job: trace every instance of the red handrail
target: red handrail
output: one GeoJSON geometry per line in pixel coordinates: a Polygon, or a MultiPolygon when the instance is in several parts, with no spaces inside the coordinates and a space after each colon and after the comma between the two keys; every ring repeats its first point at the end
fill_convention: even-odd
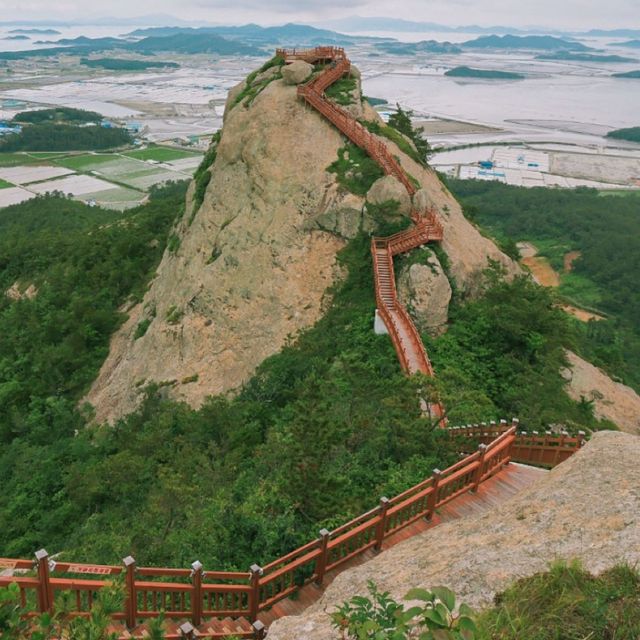
{"type": "MultiPolygon", "coordinates": [[[[432,377],[434,371],[416,327],[397,297],[393,260],[394,255],[404,253],[429,242],[442,240],[443,230],[434,209],[423,212],[412,210],[411,216],[414,226],[407,230],[386,238],[373,238],[371,248],[373,259],[376,300],[379,314],[387,329],[399,359],[401,367],[408,375],[419,373],[432,377]]],[[[332,64],[319,75],[305,84],[298,87],[298,95],[332,123],[355,144],[365,150],[379,165],[386,175],[392,175],[402,183],[411,198],[416,192],[416,187],[399,162],[381,141],[346,111],[327,99],[324,93],[327,88],[351,70],[351,64],[342,49],[320,47],[315,49],[297,50],[280,49],[276,52],[288,62],[299,60],[314,62],[321,60],[332,60],[332,64]]],[[[444,422],[445,410],[440,402],[430,404],[430,414],[444,422]]]]}

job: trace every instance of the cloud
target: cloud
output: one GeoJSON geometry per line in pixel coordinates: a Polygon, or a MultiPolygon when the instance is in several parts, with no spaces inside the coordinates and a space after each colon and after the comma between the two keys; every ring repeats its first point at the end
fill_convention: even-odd
{"type": "MultiPolygon", "coordinates": [[[[261,0],[234,0],[233,5],[235,10],[253,10],[263,15],[273,11],[295,14],[307,12],[325,12],[329,9],[334,8],[354,10],[371,4],[370,0],[351,0],[347,3],[343,0],[324,0],[320,3],[316,0],[268,0],[268,4],[261,0]]],[[[229,9],[229,0],[193,0],[189,3],[201,9],[229,9]]]]}
{"type": "Polygon", "coordinates": [[[167,13],[184,20],[228,23],[257,22],[263,24],[281,24],[288,21],[303,22],[320,22],[355,14],[374,16],[392,15],[400,18],[456,25],[469,24],[519,26],[534,25],[570,29],[604,28],[619,27],[639,28],[638,11],[638,0],[609,0],[605,3],[597,3],[592,0],[531,0],[523,3],[512,0],[396,0],[392,3],[386,0],[224,0],[110,0],[106,3],[89,3],[81,0],[2,0],[5,19],[15,19],[16,15],[26,20],[68,19],[79,20],[105,16],[133,17],[148,14],[167,13]]]}

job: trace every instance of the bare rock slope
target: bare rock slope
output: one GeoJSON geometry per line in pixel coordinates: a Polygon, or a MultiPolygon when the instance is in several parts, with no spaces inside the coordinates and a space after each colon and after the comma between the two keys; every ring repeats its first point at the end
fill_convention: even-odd
{"type": "MultiPolygon", "coordinates": [[[[229,93],[223,133],[201,207],[192,212],[193,184],[171,248],[166,251],[155,278],[142,303],[129,311],[129,319],[112,340],[109,355],[86,398],[95,408],[97,421],[113,421],[137,408],[147,383],[161,383],[169,395],[198,408],[207,396],[233,390],[246,381],[264,359],[280,350],[288,337],[315,323],[323,312],[326,289],[340,276],[335,254],[358,229],[372,230],[363,212],[364,199],[344,192],[326,169],[336,158],[344,140],[336,129],[296,97],[296,86],[288,85],[273,68],[257,77],[256,83],[271,79],[247,107],[248,99],[235,104],[247,87],[244,82],[229,93]]],[[[442,213],[453,274],[460,289],[470,289],[491,256],[514,269],[513,263],[464,219],[459,206],[432,171],[420,167],[390,144],[442,213]]],[[[368,108],[367,117],[375,117],[368,108]]]]}
{"type": "Polygon", "coordinates": [[[570,368],[562,373],[567,380],[566,390],[569,396],[578,402],[583,398],[593,402],[594,413],[597,418],[610,420],[622,430],[633,434],[640,435],[640,397],[632,388],[611,379],[605,372],[586,361],[574,353],[568,351],[567,356],[570,368]]]}
{"type": "Polygon", "coordinates": [[[269,640],[335,640],[337,635],[328,622],[327,611],[356,594],[365,594],[367,580],[372,579],[396,598],[402,598],[411,587],[448,586],[473,607],[490,606],[494,594],[503,590],[515,580],[545,570],[553,560],[579,558],[588,570],[597,573],[620,562],[638,563],[640,559],[640,467],[637,463],[640,452],[640,439],[624,433],[600,431],[579,453],[547,474],[543,478],[492,511],[444,524],[397,545],[365,564],[339,575],[327,589],[321,600],[299,616],[283,618],[272,625],[268,634],[269,640]]]}

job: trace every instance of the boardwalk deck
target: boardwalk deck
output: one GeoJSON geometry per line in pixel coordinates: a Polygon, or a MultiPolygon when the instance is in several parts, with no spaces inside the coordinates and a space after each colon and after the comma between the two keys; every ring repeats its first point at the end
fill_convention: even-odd
{"type": "MultiPolygon", "coordinates": [[[[441,508],[431,522],[420,520],[400,531],[386,540],[383,545],[383,551],[403,541],[421,533],[442,523],[485,512],[508,500],[517,493],[548,473],[543,469],[512,463],[497,475],[482,484],[477,493],[467,493],[441,508]]],[[[295,600],[287,599],[275,604],[270,611],[261,613],[259,618],[267,627],[275,620],[284,616],[299,615],[309,606],[315,603],[322,594],[322,590],[311,583],[300,590],[295,600]]],[[[353,567],[361,565],[375,556],[374,551],[367,551],[336,570],[327,573],[324,582],[325,586],[331,583],[338,574],[353,567]]]]}

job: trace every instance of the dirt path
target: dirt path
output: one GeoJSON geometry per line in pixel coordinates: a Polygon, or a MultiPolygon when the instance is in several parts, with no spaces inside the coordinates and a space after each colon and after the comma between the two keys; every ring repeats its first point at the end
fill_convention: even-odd
{"type": "Polygon", "coordinates": [[[536,256],[534,257],[528,257],[521,260],[521,263],[529,268],[535,281],[542,286],[555,288],[560,286],[560,278],[558,274],[549,263],[547,259],[543,257],[536,256]]]}

